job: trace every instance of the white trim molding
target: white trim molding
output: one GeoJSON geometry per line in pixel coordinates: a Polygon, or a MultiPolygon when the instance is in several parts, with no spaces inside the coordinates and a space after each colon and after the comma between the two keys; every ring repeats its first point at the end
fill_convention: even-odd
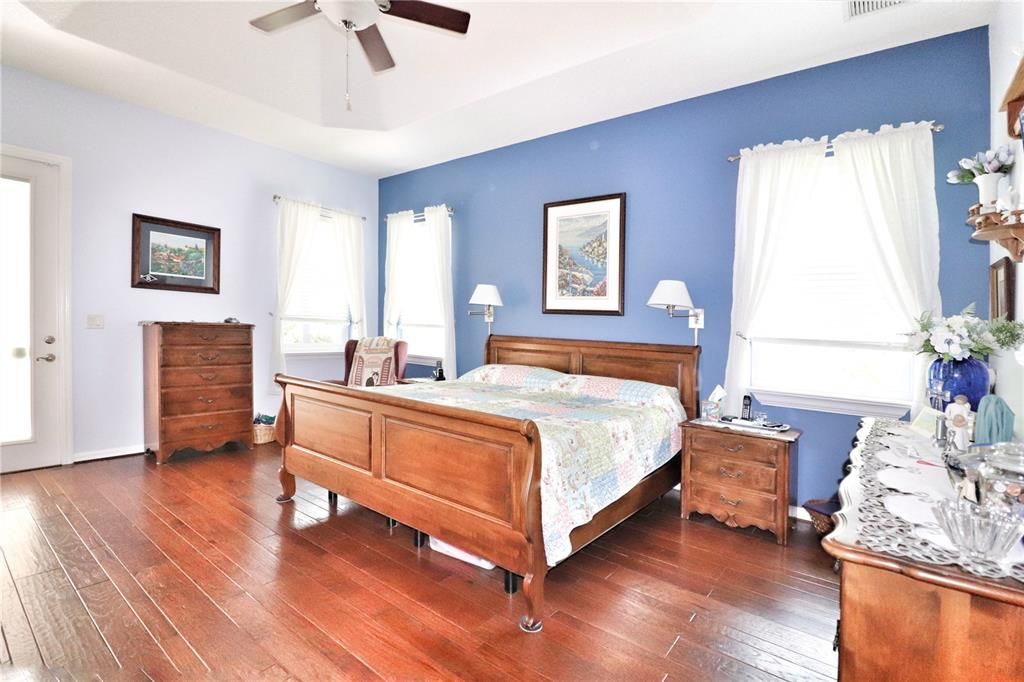
{"type": "Polygon", "coordinates": [[[139,455],[145,453],[145,445],[138,445],[136,446],[127,446],[75,453],[73,462],[78,463],[94,460],[139,455]]]}
{"type": "Polygon", "coordinates": [[[53,274],[59,294],[56,333],[63,342],[63,358],[59,365],[60,395],[55,405],[59,422],[60,464],[65,465],[74,463],[73,443],[72,364],[71,283],[71,236],[72,160],[67,157],[4,143],[0,145],[0,154],[48,165],[56,168],[58,172],[58,242],[55,246],[57,266],[53,274]]]}
{"type": "Polygon", "coordinates": [[[862,417],[866,416],[896,418],[904,416],[910,409],[910,404],[904,403],[872,400],[861,398],[850,398],[801,394],[761,388],[749,388],[750,393],[763,405],[767,406],[799,409],[862,417]]]}

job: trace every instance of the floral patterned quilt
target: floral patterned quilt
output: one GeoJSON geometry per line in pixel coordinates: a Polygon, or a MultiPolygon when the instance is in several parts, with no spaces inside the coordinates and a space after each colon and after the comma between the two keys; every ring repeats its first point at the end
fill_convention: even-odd
{"type": "Polygon", "coordinates": [[[560,373],[552,370],[511,365],[485,365],[453,381],[423,383],[374,389],[412,399],[535,421],[541,436],[542,474],[541,498],[544,545],[548,564],[553,566],[571,553],[570,531],[592,519],[595,514],[625,494],[650,473],[669,460],[681,447],[680,423],[686,418],[676,389],[643,382],[560,373]]]}

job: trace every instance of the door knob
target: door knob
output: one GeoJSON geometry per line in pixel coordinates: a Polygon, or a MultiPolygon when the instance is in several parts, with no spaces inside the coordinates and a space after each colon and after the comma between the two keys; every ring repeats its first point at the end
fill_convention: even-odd
{"type": "Polygon", "coordinates": [[[35,360],[36,362],[40,361],[53,362],[56,360],[56,355],[52,353],[48,353],[48,354],[41,356],[36,357],[35,360]]]}
{"type": "Polygon", "coordinates": [[[45,344],[54,344],[56,340],[54,336],[50,335],[49,335],[43,338],[43,340],[45,344]]]}

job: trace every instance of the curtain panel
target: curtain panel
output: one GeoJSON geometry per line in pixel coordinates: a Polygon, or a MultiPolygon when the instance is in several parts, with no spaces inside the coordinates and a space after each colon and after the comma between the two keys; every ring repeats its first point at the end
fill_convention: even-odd
{"type": "Polygon", "coordinates": [[[728,359],[726,369],[726,396],[724,408],[726,414],[740,415],[743,398],[749,387],[751,372],[751,348],[747,337],[771,273],[786,221],[805,210],[826,152],[827,140],[823,139],[743,149],[739,163],[736,214],[736,239],[733,268],[733,297],[728,359]]]}

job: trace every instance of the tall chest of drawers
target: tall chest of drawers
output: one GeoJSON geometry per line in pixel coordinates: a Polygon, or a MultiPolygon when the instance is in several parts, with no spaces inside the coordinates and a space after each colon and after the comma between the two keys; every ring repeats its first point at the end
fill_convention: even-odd
{"type": "Polygon", "coordinates": [[[797,442],[801,432],[795,429],[780,433],[757,433],[702,425],[697,422],[687,422],[683,427],[682,516],[687,519],[692,512],[709,514],[719,521],[733,527],[755,526],[775,534],[778,544],[786,544],[788,537],[788,514],[791,491],[795,491],[797,442]]]}
{"type": "Polygon", "coordinates": [[[253,444],[252,324],[176,322],[143,322],[144,360],[144,409],[146,450],[155,454],[157,463],[162,465],[175,451],[185,448],[210,451],[232,441],[241,442],[251,449],[253,444]]]}

